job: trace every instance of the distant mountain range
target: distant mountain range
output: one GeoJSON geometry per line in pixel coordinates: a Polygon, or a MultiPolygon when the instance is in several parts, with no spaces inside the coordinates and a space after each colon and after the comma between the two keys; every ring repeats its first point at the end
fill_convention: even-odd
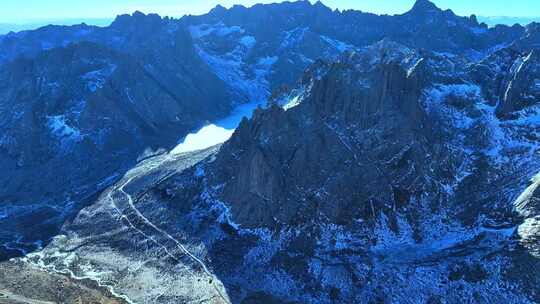
{"type": "MultiPolygon", "coordinates": [[[[57,19],[39,20],[20,23],[0,23],[0,35],[6,34],[12,31],[15,32],[26,30],[31,30],[51,24],[58,25],[74,25],[84,23],[89,25],[102,26],[108,26],[115,18],[73,18],[71,19],[57,19]]],[[[494,26],[498,24],[502,24],[511,25],[516,24],[526,25],[532,22],[540,22],[540,17],[523,17],[501,16],[478,16],[479,22],[484,22],[490,26],[494,26]]]]}
{"type": "Polygon", "coordinates": [[[66,26],[79,24],[84,23],[89,25],[102,26],[108,26],[115,18],[74,18],[72,19],[53,19],[37,20],[25,22],[15,23],[0,23],[0,35],[6,34],[10,32],[17,32],[27,30],[32,30],[48,25],[52,24],[57,25],[66,25],[66,26]]]}
{"type": "Polygon", "coordinates": [[[533,22],[540,22],[540,16],[538,17],[522,17],[502,16],[478,16],[479,21],[484,22],[490,26],[494,26],[498,24],[502,24],[511,25],[516,24],[525,25],[529,24],[533,22]]]}

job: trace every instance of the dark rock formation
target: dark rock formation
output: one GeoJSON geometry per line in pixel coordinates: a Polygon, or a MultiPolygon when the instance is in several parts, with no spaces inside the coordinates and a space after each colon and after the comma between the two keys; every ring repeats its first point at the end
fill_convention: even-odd
{"type": "Polygon", "coordinates": [[[419,102],[421,94],[421,81],[415,72],[410,74],[397,62],[384,62],[365,70],[355,69],[366,58],[356,58],[354,54],[342,61],[328,66],[325,74],[313,82],[309,93],[298,107],[286,112],[278,106],[273,106],[268,110],[255,113],[252,124],[244,121],[237,130],[235,136],[223,148],[219,158],[215,163],[216,168],[226,170],[224,174],[234,176],[224,189],[224,201],[233,202],[232,210],[239,222],[247,226],[270,225],[274,222],[290,225],[302,225],[308,218],[322,216],[333,222],[349,222],[356,218],[372,218],[377,216],[380,208],[394,208],[408,205],[403,201],[394,201],[395,192],[405,191],[405,196],[421,195],[422,180],[414,177],[397,179],[397,175],[401,175],[412,169],[420,176],[427,178],[429,164],[426,160],[428,154],[445,153],[428,148],[438,149],[436,137],[419,102]],[[395,154],[400,156],[382,170],[374,161],[395,154]],[[385,201],[392,205],[383,206],[385,201]]]}
{"type": "Polygon", "coordinates": [[[540,50],[536,49],[532,49],[523,56],[519,56],[514,62],[511,68],[511,71],[505,80],[504,87],[504,92],[501,92],[500,102],[497,108],[497,113],[501,116],[510,115],[514,112],[522,110],[533,105],[537,104],[540,99],[540,72],[539,68],[540,58],[540,50]]]}

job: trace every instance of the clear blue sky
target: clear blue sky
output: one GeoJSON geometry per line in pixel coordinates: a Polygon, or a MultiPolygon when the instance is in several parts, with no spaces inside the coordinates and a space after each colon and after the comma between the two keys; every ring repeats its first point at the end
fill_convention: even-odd
{"type": "MultiPolygon", "coordinates": [[[[266,3],[275,2],[280,0],[1,0],[0,23],[25,23],[46,20],[104,18],[112,18],[118,14],[129,13],[138,10],[145,12],[155,12],[161,15],[178,16],[190,13],[195,14],[203,13],[218,4],[228,7],[234,4],[242,4],[248,6],[258,3],[266,3]]],[[[469,15],[473,13],[484,16],[540,16],[540,0],[433,0],[440,8],[450,8],[460,15],[469,15]]],[[[333,8],[347,9],[352,8],[368,12],[394,14],[406,12],[413,4],[415,0],[322,0],[325,4],[333,8]]]]}

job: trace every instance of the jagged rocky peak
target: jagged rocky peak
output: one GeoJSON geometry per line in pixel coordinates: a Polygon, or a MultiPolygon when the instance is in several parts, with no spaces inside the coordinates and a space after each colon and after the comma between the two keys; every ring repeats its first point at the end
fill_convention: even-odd
{"type": "Polygon", "coordinates": [[[403,64],[409,56],[397,51],[392,60],[376,59],[369,51],[365,53],[349,53],[335,63],[323,64],[311,71],[305,92],[299,98],[303,100],[296,107],[286,110],[274,104],[268,109],[257,111],[251,121],[243,121],[229,142],[225,144],[215,164],[216,177],[229,181],[223,189],[223,200],[230,203],[236,220],[243,225],[256,226],[294,225],[324,219],[333,223],[351,224],[355,218],[372,219],[385,208],[383,202],[393,201],[403,207],[417,194],[428,171],[426,162],[420,161],[426,158],[428,153],[436,153],[426,144],[430,142],[434,147],[436,142],[424,110],[419,104],[422,90],[420,78],[410,73],[403,64]],[[383,155],[390,160],[394,155],[397,159],[390,167],[379,171],[373,162],[383,155]],[[393,184],[393,191],[387,191],[390,184],[372,182],[376,180],[396,178],[401,181],[393,184]],[[398,179],[398,174],[404,174],[410,165],[418,175],[398,179]],[[361,191],[353,185],[368,185],[361,191]],[[367,64],[370,57],[373,62],[371,66],[367,64]],[[394,195],[400,198],[396,202],[394,195]]]}
{"type": "Polygon", "coordinates": [[[244,18],[243,22],[250,21],[254,18],[257,17],[265,19],[270,17],[272,18],[289,19],[291,15],[305,17],[306,13],[310,12],[327,14],[325,13],[332,13],[332,10],[320,1],[318,1],[312,4],[310,0],[299,0],[295,1],[286,1],[281,3],[265,4],[256,4],[251,7],[246,7],[242,5],[234,5],[228,9],[220,5],[218,5],[209,12],[208,16],[214,18],[223,18],[228,21],[237,21],[240,16],[244,18]]]}
{"type": "Polygon", "coordinates": [[[526,26],[524,35],[518,40],[513,43],[514,47],[522,51],[528,50],[532,48],[536,48],[536,49],[540,48],[540,23],[534,22],[526,26]]]}
{"type": "Polygon", "coordinates": [[[538,22],[532,22],[526,26],[526,34],[529,35],[534,35],[534,34],[538,35],[540,32],[540,23],[538,22]]]}
{"type": "MultiPolygon", "coordinates": [[[[336,61],[318,61],[307,70],[302,79],[302,87],[306,90],[303,94],[302,101],[316,117],[338,117],[348,122],[352,120],[372,119],[374,115],[385,115],[387,111],[398,110],[412,115],[418,109],[424,73],[430,72],[424,67],[425,63],[423,55],[427,58],[429,54],[416,51],[388,39],[385,39],[375,44],[357,51],[348,52],[339,57],[336,61]]],[[[419,119],[419,116],[414,116],[413,120],[419,119]]]]}
{"type": "Polygon", "coordinates": [[[209,15],[219,15],[227,11],[227,8],[226,8],[220,4],[217,4],[215,7],[210,10],[209,15]]]}
{"type": "Polygon", "coordinates": [[[421,15],[437,13],[438,13],[443,11],[432,2],[428,0],[417,0],[412,8],[409,12],[411,14],[421,15]]]}
{"type": "Polygon", "coordinates": [[[436,22],[453,27],[457,26],[460,27],[466,27],[478,28],[485,32],[488,28],[488,27],[485,23],[479,24],[475,14],[468,17],[457,16],[451,9],[443,10],[437,6],[432,2],[428,0],[417,0],[411,10],[403,15],[412,19],[417,22],[426,22],[429,24],[436,22]]]}
{"type": "Polygon", "coordinates": [[[286,6],[297,7],[295,8],[304,9],[310,9],[314,8],[321,9],[330,9],[321,1],[317,1],[313,3],[309,0],[297,0],[295,1],[291,1],[287,3],[286,2],[286,6]]]}
{"type": "Polygon", "coordinates": [[[135,11],[132,15],[126,14],[117,16],[111,25],[111,28],[116,29],[120,29],[125,30],[129,29],[133,30],[148,29],[155,29],[161,26],[165,20],[156,14],[145,14],[139,11],[135,11]]]}
{"type": "Polygon", "coordinates": [[[420,118],[418,111],[418,102],[420,98],[420,79],[410,72],[420,60],[418,54],[398,44],[394,44],[387,41],[378,44],[372,48],[367,48],[367,53],[362,54],[354,53],[345,56],[330,68],[325,75],[319,81],[315,81],[312,91],[315,95],[314,102],[324,111],[332,111],[328,115],[340,114],[344,118],[353,119],[373,119],[374,115],[386,115],[388,111],[398,110],[405,114],[414,116],[413,121],[420,118]]]}
{"type": "Polygon", "coordinates": [[[316,1],[312,6],[318,10],[326,12],[332,12],[331,8],[327,6],[321,1],[316,1]]]}

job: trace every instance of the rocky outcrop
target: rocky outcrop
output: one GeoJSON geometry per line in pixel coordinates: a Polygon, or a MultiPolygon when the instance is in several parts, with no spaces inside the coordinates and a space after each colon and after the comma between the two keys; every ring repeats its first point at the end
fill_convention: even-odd
{"type": "Polygon", "coordinates": [[[522,51],[526,51],[534,48],[538,49],[540,46],[540,23],[536,22],[533,22],[525,26],[525,33],[517,40],[513,44],[513,46],[522,51]]]}
{"type": "Polygon", "coordinates": [[[514,113],[537,104],[540,99],[540,72],[539,68],[540,58],[540,51],[537,49],[533,49],[516,58],[504,83],[504,90],[500,97],[500,102],[497,108],[498,115],[503,116],[510,116],[514,113]]]}
{"type": "Polygon", "coordinates": [[[370,219],[377,216],[380,209],[405,207],[414,195],[421,193],[421,181],[414,176],[401,176],[412,169],[419,177],[426,174],[428,164],[422,164],[429,153],[435,153],[424,148],[429,141],[436,147],[436,137],[419,102],[421,94],[421,80],[416,72],[410,74],[397,62],[384,62],[366,70],[355,69],[363,61],[360,55],[352,55],[342,61],[328,66],[325,74],[313,82],[308,93],[298,107],[286,111],[275,105],[266,111],[258,111],[251,122],[244,121],[237,130],[231,141],[225,144],[215,165],[218,171],[223,170],[224,176],[231,176],[224,189],[223,200],[232,203],[232,209],[239,223],[246,225],[301,225],[313,217],[323,216],[333,222],[350,222],[358,218],[370,219]],[[383,155],[389,160],[387,167],[374,161],[383,155]],[[390,155],[397,155],[393,161],[390,155]],[[376,180],[385,182],[371,183],[376,180]]]}
{"type": "Polygon", "coordinates": [[[530,249],[536,257],[540,257],[540,184],[540,180],[537,175],[532,181],[532,183],[518,198],[514,203],[517,212],[523,217],[524,221],[518,228],[518,236],[519,234],[521,244],[530,249]]]}

